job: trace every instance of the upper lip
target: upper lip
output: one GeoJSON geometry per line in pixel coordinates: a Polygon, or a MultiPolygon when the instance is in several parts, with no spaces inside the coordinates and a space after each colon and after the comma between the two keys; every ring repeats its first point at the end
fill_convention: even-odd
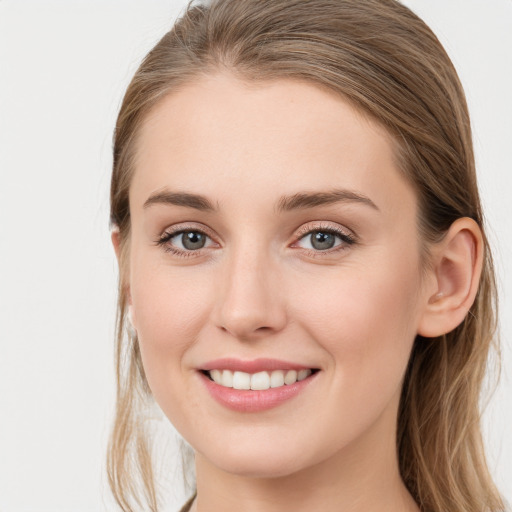
{"type": "Polygon", "coordinates": [[[313,369],[314,367],[283,360],[264,358],[260,358],[252,360],[242,360],[234,358],[223,358],[210,361],[201,366],[200,370],[208,371],[216,369],[223,370],[240,371],[248,373],[255,373],[263,371],[284,370],[292,370],[313,369]]]}

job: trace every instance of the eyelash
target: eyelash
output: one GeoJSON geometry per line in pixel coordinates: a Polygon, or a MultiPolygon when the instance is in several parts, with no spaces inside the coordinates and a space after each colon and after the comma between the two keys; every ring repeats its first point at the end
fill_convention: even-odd
{"type": "MultiPolygon", "coordinates": [[[[342,243],[332,248],[325,250],[318,250],[304,249],[307,255],[311,257],[322,257],[327,254],[331,255],[340,251],[347,249],[348,246],[354,245],[357,241],[355,236],[333,226],[320,225],[315,227],[307,226],[301,228],[297,234],[297,241],[301,240],[307,236],[317,232],[334,235],[341,239],[342,243]]],[[[158,246],[163,247],[166,253],[171,253],[179,257],[186,258],[193,257],[200,253],[203,248],[195,250],[183,250],[175,248],[169,244],[170,240],[178,235],[188,232],[198,233],[212,239],[204,230],[192,227],[189,228],[178,228],[173,230],[165,231],[159,239],[154,243],[158,246]]]]}
{"type": "Polygon", "coordinates": [[[304,249],[307,255],[314,258],[323,256],[324,255],[331,255],[340,251],[346,250],[349,246],[353,246],[357,241],[355,236],[342,230],[339,228],[333,226],[320,224],[319,226],[312,227],[307,225],[300,229],[297,235],[297,241],[301,240],[307,236],[317,232],[334,235],[341,239],[341,243],[337,246],[326,250],[318,250],[304,249]]]}

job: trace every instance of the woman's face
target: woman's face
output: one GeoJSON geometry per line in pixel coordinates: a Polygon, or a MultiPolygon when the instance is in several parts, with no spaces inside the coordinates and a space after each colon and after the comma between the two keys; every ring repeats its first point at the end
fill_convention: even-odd
{"type": "Polygon", "coordinates": [[[129,284],[134,325],[138,333],[146,376],[157,403],[202,459],[222,470],[250,476],[282,476],[328,461],[394,448],[396,419],[401,384],[425,301],[421,278],[415,193],[399,173],[387,133],[336,96],[312,85],[286,79],[259,86],[246,86],[225,73],[204,78],[165,98],[146,119],[138,140],[136,166],[130,192],[132,226],[129,263],[129,284]]]}

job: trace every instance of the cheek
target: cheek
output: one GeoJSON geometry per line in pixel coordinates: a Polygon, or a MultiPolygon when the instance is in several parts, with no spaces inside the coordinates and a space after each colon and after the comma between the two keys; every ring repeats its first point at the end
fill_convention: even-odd
{"type": "Polygon", "coordinates": [[[197,395],[188,384],[191,370],[185,366],[188,351],[198,339],[199,327],[205,321],[205,299],[204,280],[202,288],[198,278],[189,278],[186,271],[177,272],[168,267],[163,269],[145,270],[143,265],[139,265],[138,274],[133,276],[132,287],[132,298],[142,362],[146,378],[154,398],[179,432],[190,432],[190,419],[186,411],[201,410],[197,395]]]}
{"type": "Polygon", "coordinates": [[[191,331],[199,318],[203,315],[202,306],[205,301],[205,289],[203,276],[192,267],[178,267],[167,264],[151,254],[146,254],[142,250],[140,254],[135,253],[132,262],[132,270],[130,278],[130,287],[136,327],[157,348],[161,350],[180,350],[182,344],[189,340],[191,331]]]}
{"type": "Polygon", "coordinates": [[[339,390],[342,399],[354,405],[375,403],[381,400],[383,404],[395,393],[400,386],[416,333],[418,314],[418,291],[420,274],[413,258],[404,265],[403,259],[395,260],[388,258],[379,260],[387,262],[385,266],[377,264],[368,264],[360,267],[342,268],[336,270],[336,275],[327,276],[324,287],[320,288],[321,281],[315,280],[308,289],[317,291],[294,295],[301,297],[296,303],[297,311],[294,316],[301,319],[303,329],[324,348],[336,370],[333,374],[333,389],[339,390]]]}
{"type": "Polygon", "coordinates": [[[185,370],[183,366],[184,356],[189,348],[198,339],[198,327],[204,321],[206,308],[204,280],[196,273],[163,265],[156,265],[140,257],[134,263],[131,278],[131,292],[135,326],[137,330],[143,364],[147,380],[154,395],[158,402],[165,402],[170,406],[188,391],[180,387],[185,370]]]}

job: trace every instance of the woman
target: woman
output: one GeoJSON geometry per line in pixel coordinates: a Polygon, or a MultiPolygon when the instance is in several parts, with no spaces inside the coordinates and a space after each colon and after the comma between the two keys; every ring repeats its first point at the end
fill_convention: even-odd
{"type": "Polygon", "coordinates": [[[487,471],[479,426],[479,392],[495,329],[493,265],[483,228],[467,109],[457,74],[438,40],[419,18],[395,0],[218,0],[206,5],[192,6],[146,57],[127,90],[116,127],[111,195],[112,238],[120,269],[117,350],[118,404],[109,452],[109,472],[112,491],[123,510],[159,510],[141,409],[153,399],[194,450],[198,493],[183,509],[195,511],[259,510],[499,511],[505,507],[487,471]],[[143,481],[143,497],[137,498],[136,480],[143,481]]]}

